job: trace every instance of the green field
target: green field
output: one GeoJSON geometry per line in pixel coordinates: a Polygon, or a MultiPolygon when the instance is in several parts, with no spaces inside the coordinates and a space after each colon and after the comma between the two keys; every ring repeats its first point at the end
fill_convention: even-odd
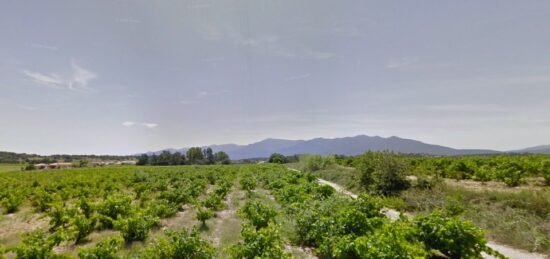
{"type": "Polygon", "coordinates": [[[15,164],[8,164],[0,163],[0,173],[8,172],[19,171],[21,170],[22,166],[23,165],[15,164]]]}
{"type": "Polygon", "coordinates": [[[144,258],[292,258],[371,258],[428,257],[434,254],[469,257],[478,256],[482,251],[491,252],[485,245],[483,231],[469,223],[447,214],[439,212],[411,219],[390,220],[380,212],[384,198],[364,194],[355,200],[335,192],[331,187],[318,185],[315,175],[292,171],[281,165],[265,164],[260,165],[162,166],[91,168],[26,172],[8,172],[0,175],[0,195],[2,215],[0,219],[0,247],[8,257],[31,258],[61,256],[87,258],[123,257],[144,258]],[[455,228],[432,234],[429,229],[441,227],[451,223],[455,228]],[[449,242],[461,245],[448,246],[449,242]]]}

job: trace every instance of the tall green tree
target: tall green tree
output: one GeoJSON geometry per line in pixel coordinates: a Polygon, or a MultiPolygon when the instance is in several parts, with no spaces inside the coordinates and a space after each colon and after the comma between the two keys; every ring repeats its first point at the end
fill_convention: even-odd
{"type": "Polygon", "coordinates": [[[204,158],[206,163],[209,164],[214,164],[215,161],[214,158],[213,150],[209,147],[207,147],[207,148],[203,150],[204,154],[204,158]]]}
{"type": "Polygon", "coordinates": [[[274,163],[283,164],[288,162],[286,157],[284,155],[277,153],[273,153],[269,158],[268,162],[270,163],[274,163]]]}
{"type": "Polygon", "coordinates": [[[186,153],[187,158],[190,164],[198,164],[203,162],[204,160],[204,155],[202,149],[199,147],[193,147],[189,149],[188,149],[186,153]]]}
{"type": "Polygon", "coordinates": [[[224,164],[230,164],[230,159],[228,154],[222,151],[221,151],[214,153],[214,159],[215,163],[224,164]]]}
{"type": "Polygon", "coordinates": [[[144,154],[140,155],[136,164],[137,165],[145,165],[149,164],[149,156],[147,154],[144,154]]]}

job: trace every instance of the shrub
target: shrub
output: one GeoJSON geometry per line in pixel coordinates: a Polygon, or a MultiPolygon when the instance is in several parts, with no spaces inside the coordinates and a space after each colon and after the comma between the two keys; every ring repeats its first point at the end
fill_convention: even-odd
{"type": "Polygon", "coordinates": [[[115,259],[119,258],[116,253],[121,249],[123,243],[121,237],[111,237],[99,243],[93,248],[83,249],[79,250],[78,256],[82,259],[115,259]]]}
{"type": "Polygon", "coordinates": [[[205,222],[213,216],[211,210],[207,208],[203,208],[201,207],[197,209],[196,214],[197,220],[199,220],[203,225],[207,224],[205,222]]]}
{"type": "Polygon", "coordinates": [[[433,249],[438,250],[444,254],[452,258],[479,258],[482,251],[493,252],[487,248],[483,230],[479,229],[472,223],[468,221],[463,221],[455,216],[451,217],[447,216],[440,211],[437,210],[429,215],[423,216],[418,216],[415,220],[415,224],[418,230],[418,239],[423,242],[428,250],[433,249]]]}
{"type": "Polygon", "coordinates": [[[353,243],[355,254],[357,258],[385,258],[389,259],[398,258],[426,258],[427,253],[421,243],[412,239],[413,229],[406,224],[398,223],[393,224],[386,224],[372,234],[359,237],[353,243]]]}
{"type": "Polygon", "coordinates": [[[127,243],[134,241],[141,241],[146,239],[152,227],[159,223],[158,218],[150,215],[135,214],[125,219],[120,219],[115,222],[115,228],[121,232],[124,239],[127,243]]]}
{"type": "Polygon", "coordinates": [[[189,202],[191,198],[189,192],[184,189],[171,189],[173,190],[168,190],[161,193],[159,198],[164,199],[172,203],[177,204],[181,204],[189,202]]]}
{"type": "Polygon", "coordinates": [[[276,228],[271,224],[264,228],[257,230],[255,227],[245,224],[241,231],[242,241],[230,248],[230,258],[239,259],[245,258],[249,259],[260,258],[291,258],[291,256],[284,251],[284,246],[280,235],[276,228]]]}
{"type": "Polygon", "coordinates": [[[522,183],[522,167],[516,162],[508,162],[503,164],[496,170],[495,177],[499,180],[504,182],[507,186],[512,187],[513,187],[517,186],[522,183]]]}
{"type": "Polygon", "coordinates": [[[378,153],[368,152],[362,156],[359,162],[359,169],[361,173],[361,181],[365,189],[377,194],[386,195],[395,195],[408,188],[410,183],[406,180],[405,171],[405,163],[394,154],[387,152],[378,153]]]}
{"type": "Polygon", "coordinates": [[[284,155],[277,153],[273,153],[269,158],[268,162],[271,163],[284,164],[288,162],[287,159],[284,155]]]}
{"type": "Polygon", "coordinates": [[[214,210],[220,210],[224,205],[222,198],[218,195],[215,194],[211,195],[202,202],[202,205],[207,208],[214,210]]]}
{"type": "Polygon", "coordinates": [[[162,218],[168,218],[174,216],[178,211],[180,207],[179,205],[175,204],[163,199],[159,200],[157,200],[151,203],[147,208],[147,213],[162,218]]]}
{"type": "Polygon", "coordinates": [[[257,229],[259,229],[268,226],[268,223],[272,222],[275,218],[276,214],[275,210],[268,206],[258,201],[248,201],[238,212],[240,216],[245,218],[249,220],[252,225],[257,229]]]}
{"type": "Polygon", "coordinates": [[[88,235],[92,233],[95,228],[97,222],[96,218],[88,218],[84,215],[82,215],[78,214],[71,219],[71,224],[72,230],[74,234],[75,242],[78,243],[88,236],[88,235]]]}
{"type": "Polygon", "coordinates": [[[55,204],[47,214],[50,218],[50,228],[51,230],[55,230],[59,228],[60,227],[65,227],[65,225],[69,223],[71,217],[74,213],[75,212],[69,209],[66,209],[59,204],[55,204]]]}
{"type": "Polygon", "coordinates": [[[473,176],[473,180],[478,181],[485,182],[489,181],[494,178],[495,173],[493,168],[489,167],[487,164],[476,169],[473,176]]]}
{"type": "Polygon", "coordinates": [[[112,195],[114,196],[109,196],[101,203],[97,207],[97,211],[100,215],[99,219],[101,224],[102,228],[113,228],[113,221],[117,220],[120,215],[124,216],[129,215],[132,210],[131,203],[132,199],[127,196],[116,195],[112,195]]]}
{"type": "Polygon", "coordinates": [[[7,250],[15,252],[17,258],[27,258],[31,259],[38,258],[36,259],[56,258],[60,257],[52,251],[53,247],[57,245],[67,238],[64,235],[63,231],[56,232],[56,234],[50,235],[46,235],[43,231],[40,230],[25,234],[21,243],[14,247],[7,250]]]}
{"type": "Polygon", "coordinates": [[[241,189],[247,191],[248,195],[251,195],[252,191],[256,188],[257,184],[257,181],[254,176],[247,174],[249,175],[243,175],[240,181],[241,189]]]}
{"type": "Polygon", "coordinates": [[[39,212],[46,212],[51,206],[51,204],[54,200],[53,196],[42,188],[38,188],[34,194],[32,204],[39,212]]]}
{"type": "Polygon", "coordinates": [[[316,191],[320,198],[325,199],[331,196],[335,193],[335,189],[333,187],[326,185],[321,185],[317,187],[316,191]]]}
{"type": "Polygon", "coordinates": [[[214,258],[216,252],[212,245],[201,237],[200,233],[195,228],[190,232],[184,229],[180,231],[167,231],[166,233],[169,239],[162,239],[152,246],[144,251],[138,258],[193,258],[199,259],[208,258],[214,258]]]}
{"type": "Polygon", "coordinates": [[[337,164],[335,159],[334,156],[328,156],[324,157],[319,155],[304,155],[299,158],[301,163],[305,164],[305,169],[312,172],[320,170],[325,169],[331,165],[337,164]]]}
{"type": "Polygon", "coordinates": [[[21,195],[17,193],[7,193],[4,197],[0,202],[0,206],[1,204],[5,209],[5,213],[7,214],[16,212],[23,201],[21,195]]]}
{"type": "Polygon", "coordinates": [[[82,213],[83,213],[86,218],[89,218],[93,212],[93,208],[86,198],[82,197],[79,202],[79,208],[82,213]]]}
{"type": "Polygon", "coordinates": [[[550,186],[550,160],[545,160],[541,162],[541,168],[542,174],[545,180],[546,185],[549,186],[550,186]]]}

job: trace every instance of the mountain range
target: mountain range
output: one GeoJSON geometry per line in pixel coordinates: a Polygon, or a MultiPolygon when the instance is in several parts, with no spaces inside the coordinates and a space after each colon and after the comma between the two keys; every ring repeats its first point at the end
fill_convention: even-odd
{"type": "Polygon", "coordinates": [[[550,154],[550,145],[540,145],[542,146],[537,146],[523,149],[511,151],[513,153],[529,153],[546,154],[550,154]]]}
{"type": "MultiPolygon", "coordinates": [[[[328,139],[329,138],[318,138],[307,140],[290,140],[269,138],[261,141],[246,145],[229,144],[215,145],[207,146],[216,151],[225,151],[234,160],[254,158],[263,158],[268,157],[273,153],[279,153],[286,155],[304,154],[308,153],[326,155],[332,154],[351,155],[359,155],[369,150],[374,151],[380,151],[387,150],[401,153],[435,155],[443,156],[464,155],[508,153],[539,153],[550,154],[550,145],[533,147],[519,150],[507,151],[500,151],[485,149],[458,149],[437,145],[424,143],[416,140],[400,138],[393,136],[387,138],[376,136],[357,135],[359,136],[328,139]]],[[[183,148],[179,149],[168,149],[147,153],[150,154],[154,153],[157,154],[163,151],[176,152],[186,152],[188,148],[183,148]]]]}

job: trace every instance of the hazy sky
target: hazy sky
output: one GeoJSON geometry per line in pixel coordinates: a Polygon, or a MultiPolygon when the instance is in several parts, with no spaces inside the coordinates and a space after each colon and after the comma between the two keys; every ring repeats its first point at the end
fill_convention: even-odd
{"type": "Polygon", "coordinates": [[[267,137],[297,139],[350,136],[359,134],[403,137],[459,148],[512,149],[550,143],[550,1],[437,1],[269,1],[265,0],[233,1],[19,1],[4,0],[0,9],[0,150],[39,153],[95,153],[126,154],[172,147],[227,143],[250,143],[267,137]]]}

